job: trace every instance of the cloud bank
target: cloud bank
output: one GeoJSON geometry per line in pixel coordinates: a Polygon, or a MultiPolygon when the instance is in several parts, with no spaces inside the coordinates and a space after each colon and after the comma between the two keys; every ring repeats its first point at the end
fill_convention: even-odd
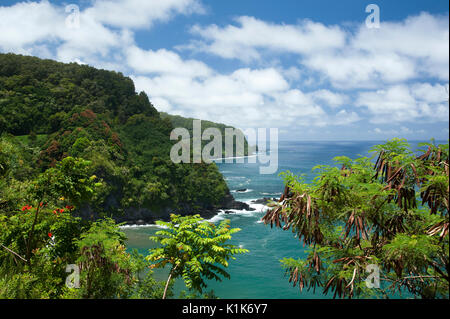
{"type": "Polygon", "coordinates": [[[151,32],[156,24],[169,24],[180,15],[191,17],[207,14],[202,2],[195,0],[175,0],[155,1],[135,0],[91,1],[79,13],[79,27],[71,27],[66,23],[69,15],[64,6],[45,1],[35,2],[20,2],[11,6],[0,6],[0,51],[34,55],[66,62],[86,63],[96,67],[120,71],[132,77],[138,90],[144,90],[158,109],[182,115],[222,122],[241,127],[355,127],[364,123],[377,126],[368,132],[376,134],[385,123],[397,123],[402,128],[394,131],[403,133],[420,132],[408,128],[409,123],[448,123],[449,46],[449,18],[424,12],[400,21],[382,21],[380,29],[369,29],[362,23],[347,27],[310,20],[300,20],[295,24],[273,23],[250,16],[239,16],[225,26],[193,24],[176,47],[149,48],[138,40],[135,32],[151,32]],[[210,57],[232,63],[235,67],[229,71],[218,71],[217,64],[206,63],[210,57]]]}

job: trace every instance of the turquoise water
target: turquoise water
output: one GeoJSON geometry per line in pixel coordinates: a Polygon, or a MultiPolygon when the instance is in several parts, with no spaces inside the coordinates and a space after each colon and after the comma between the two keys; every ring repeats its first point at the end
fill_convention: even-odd
{"type": "MultiPolygon", "coordinates": [[[[232,214],[221,214],[213,218],[212,221],[219,221],[225,218],[230,219],[232,227],[239,227],[241,231],[233,236],[233,243],[249,250],[247,254],[237,256],[236,260],[231,261],[228,270],[232,278],[219,283],[214,281],[208,283],[208,290],[213,289],[216,295],[221,298],[260,298],[269,299],[298,298],[302,299],[315,298],[328,298],[318,291],[314,294],[305,290],[301,293],[297,287],[292,287],[284,275],[284,271],[281,267],[279,260],[285,257],[302,258],[305,250],[298,239],[293,236],[292,232],[266,226],[259,221],[264,214],[264,207],[260,205],[251,205],[258,210],[254,212],[236,211],[232,214]]],[[[382,142],[365,141],[361,142],[353,141],[351,142],[280,142],[278,150],[279,158],[279,165],[277,173],[268,175],[260,175],[258,164],[242,163],[221,163],[217,164],[234,196],[238,200],[250,203],[251,200],[264,197],[279,197],[284,188],[282,178],[277,174],[287,170],[297,174],[306,174],[307,180],[312,178],[311,168],[319,164],[335,165],[331,158],[344,155],[355,159],[358,155],[369,156],[368,152],[371,147],[382,142]],[[246,193],[233,192],[237,189],[247,189],[246,193]]],[[[145,255],[154,244],[147,238],[159,229],[155,227],[123,228],[128,237],[127,248],[135,248],[145,255]]],[[[155,277],[161,280],[167,279],[167,271],[155,271],[155,277]]],[[[177,281],[175,288],[176,294],[184,288],[182,281],[177,281]]],[[[414,147],[418,143],[411,143],[414,147]]]]}

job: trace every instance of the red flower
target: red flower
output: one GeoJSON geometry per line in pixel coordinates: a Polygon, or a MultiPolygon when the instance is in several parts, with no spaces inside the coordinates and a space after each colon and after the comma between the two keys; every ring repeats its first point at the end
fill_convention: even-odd
{"type": "Polygon", "coordinates": [[[64,209],[59,209],[59,212],[62,213],[64,212],[64,209]]]}
{"type": "Polygon", "coordinates": [[[22,211],[27,211],[32,209],[32,206],[27,205],[22,207],[22,211]]]}
{"type": "Polygon", "coordinates": [[[70,206],[68,205],[64,207],[67,208],[65,209],[71,210],[75,207],[74,206],[70,206]]]}
{"type": "Polygon", "coordinates": [[[50,232],[49,231],[48,236],[51,238],[52,237],[52,233],[50,232]]]}
{"type": "Polygon", "coordinates": [[[57,214],[57,211],[55,210],[54,209],[53,214],[57,214]]]}

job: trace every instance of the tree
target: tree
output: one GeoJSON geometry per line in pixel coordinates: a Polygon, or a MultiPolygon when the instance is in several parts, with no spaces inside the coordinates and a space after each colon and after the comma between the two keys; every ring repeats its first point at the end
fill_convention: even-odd
{"type": "Polygon", "coordinates": [[[160,244],[160,247],[151,249],[147,259],[153,263],[151,268],[164,268],[168,263],[171,267],[162,299],[166,299],[166,291],[170,281],[178,277],[182,278],[189,289],[202,293],[203,288],[207,287],[204,279],[214,279],[218,281],[222,280],[221,276],[228,278],[230,277],[224,268],[228,266],[228,259],[235,259],[234,255],[248,252],[248,250],[239,248],[231,244],[226,244],[227,241],[231,239],[231,235],[241,230],[237,228],[229,229],[229,220],[224,220],[217,226],[202,219],[199,215],[189,216],[182,216],[171,214],[171,222],[164,222],[160,221],[156,224],[167,228],[157,232],[155,236],[150,237],[150,239],[160,244]]]}
{"type": "Polygon", "coordinates": [[[318,166],[313,169],[319,173],[311,183],[306,183],[303,179],[288,172],[284,173],[286,187],[284,193],[263,218],[264,223],[292,230],[304,244],[308,245],[307,258],[286,258],[281,261],[290,282],[299,285],[300,290],[322,288],[324,293],[334,292],[334,297],[343,297],[391,296],[394,292],[405,293],[424,298],[449,298],[449,156],[448,145],[420,144],[427,147],[418,157],[411,151],[409,144],[403,139],[394,139],[382,145],[375,146],[372,150],[378,157],[374,166],[372,158],[362,157],[353,160],[342,156],[335,159],[342,167],[318,166]],[[381,287],[371,289],[365,284],[369,274],[365,271],[369,265],[380,270],[381,287]]]}
{"type": "Polygon", "coordinates": [[[72,240],[78,237],[83,229],[81,220],[72,216],[73,204],[77,205],[83,201],[89,201],[95,194],[96,190],[101,184],[96,182],[96,177],[89,174],[89,161],[68,157],[54,167],[42,173],[34,180],[27,180],[20,182],[14,179],[17,171],[15,160],[19,163],[23,162],[20,156],[21,149],[3,141],[0,155],[4,152],[13,156],[6,159],[6,171],[0,177],[0,185],[7,185],[6,191],[0,191],[0,202],[4,202],[0,209],[0,276],[4,282],[0,282],[0,296],[26,298],[52,298],[57,296],[61,293],[65,275],[63,264],[73,262],[76,258],[77,250],[72,240]]]}
{"type": "Polygon", "coordinates": [[[0,298],[127,298],[131,297],[150,298],[162,296],[164,284],[153,279],[150,271],[142,281],[138,276],[149,264],[142,255],[135,253],[129,254],[124,247],[125,236],[111,219],[92,222],[73,216],[75,207],[96,197],[101,185],[92,173],[91,162],[69,156],[32,180],[17,181],[13,178],[23,169],[22,150],[12,143],[0,139],[0,242],[0,298]],[[80,289],[73,289],[65,286],[67,276],[66,265],[77,264],[80,270],[80,289]]]}
{"type": "MultiPolygon", "coordinates": [[[[0,53],[0,134],[15,134],[25,148],[24,152],[30,154],[25,162],[31,168],[27,171],[20,169],[22,175],[29,178],[53,166],[67,156],[78,157],[91,161],[95,168],[93,173],[109,184],[95,203],[86,203],[96,212],[111,215],[142,208],[146,208],[157,214],[162,213],[168,208],[196,213],[203,209],[210,209],[220,203],[228,193],[226,183],[215,164],[205,165],[175,165],[170,159],[170,150],[174,142],[168,138],[173,128],[169,119],[163,120],[144,92],[137,94],[132,80],[119,73],[97,69],[84,65],[66,64],[34,57],[0,53]],[[34,131],[37,135],[35,144],[27,135],[34,131]],[[192,183],[192,178],[196,178],[196,183],[192,183]],[[155,158],[161,159],[154,164],[155,158]],[[112,201],[105,198],[117,199],[112,201]]],[[[3,162],[0,162],[0,175],[4,172],[3,162]]],[[[208,121],[209,126],[216,125],[208,121]]]]}
{"type": "Polygon", "coordinates": [[[93,222],[88,230],[82,234],[76,242],[80,254],[77,260],[77,264],[80,270],[80,288],[72,290],[66,291],[65,297],[97,299],[106,298],[125,298],[131,296],[133,291],[134,286],[138,281],[138,274],[142,267],[139,259],[139,255],[126,253],[125,244],[126,237],[112,219],[108,219],[93,222]]]}

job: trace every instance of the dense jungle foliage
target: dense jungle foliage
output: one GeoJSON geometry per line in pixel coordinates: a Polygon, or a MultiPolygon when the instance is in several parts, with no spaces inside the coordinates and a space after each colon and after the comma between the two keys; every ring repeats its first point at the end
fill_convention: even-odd
{"type": "MultiPolygon", "coordinates": [[[[152,277],[152,261],[136,252],[127,252],[125,245],[126,238],[114,220],[109,218],[127,209],[146,208],[156,212],[164,208],[189,207],[194,213],[197,208],[217,204],[229,191],[215,164],[173,164],[169,157],[171,147],[175,141],[170,141],[171,122],[161,118],[145,93],[136,94],[133,82],[119,73],[95,69],[86,65],[68,64],[11,54],[0,54],[0,298],[160,298],[173,296],[173,280],[158,282],[152,277]],[[76,213],[88,207],[100,215],[95,220],[77,217],[76,213]]],[[[227,238],[221,237],[221,242],[190,248],[196,253],[184,254],[194,261],[205,250],[227,241],[234,230],[227,230],[227,238]]],[[[200,218],[184,220],[185,227],[197,227],[205,221],[200,218]]],[[[182,295],[200,297],[202,292],[197,286],[182,295]]],[[[181,260],[187,264],[176,268],[186,274],[190,274],[189,262],[181,260]]],[[[211,273],[206,272],[196,271],[192,274],[197,280],[211,273]]],[[[209,252],[211,268],[216,261],[214,253],[209,252]]],[[[229,257],[218,252],[217,259],[229,257]]],[[[205,223],[206,228],[214,226],[205,223]]]]}
{"type": "Polygon", "coordinates": [[[24,173],[18,173],[13,177],[19,182],[30,180],[68,156],[90,160],[90,172],[105,182],[105,187],[101,190],[98,200],[90,203],[90,207],[104,214],[119,214],[128,208],[147,208],[153,211],[183,207],[193,211],[198,208],[211,207],[219,203],[228,192],[227,186],[215,164],[173,164],[169,157],[170,149],[175,142],[169,138],[172,127],[170,120],[161,117],[144,92],[137,94],[132,80],[119,73],[97,69],[75,63],[65,64],[33,57],[10,54],[0,54],[0,133],[3,142],[9,144],[10,150],[1,149],[0,153],[7,158],[13,153],[22,160],[20,170],[24,173]]]}
{"type": "MultiPolygon", "coordinates": [[[[217,128],[220,132],[222,137],[222,158],[242,155],[246,156],[253,153],[253,152],[257,151],[256,145],[249,145],[247,140],[244,135],[242,131],[233,127],[223,124],[209,121],[201,120],[201,134],[203,135],[204,131],[210,128],[217,128]],[[235,131],[237,135],[233,137],[232,152],[230,154],[226,152],[226,141],[225,137],[227,128],[235,131]],[[239,149],[243,149],[243,154],[237,154],[239,149]]],[[[191,139],[194,135],[193,128],[194,118],[187,118],[177,115],[172,115],[164,112],[160,112],[161,118],[170,120],[173,127],[178,127],[188,129],[191,139]]],[[[202,140],[202,148],[209,143],[209,140],[202,140]]]]}

